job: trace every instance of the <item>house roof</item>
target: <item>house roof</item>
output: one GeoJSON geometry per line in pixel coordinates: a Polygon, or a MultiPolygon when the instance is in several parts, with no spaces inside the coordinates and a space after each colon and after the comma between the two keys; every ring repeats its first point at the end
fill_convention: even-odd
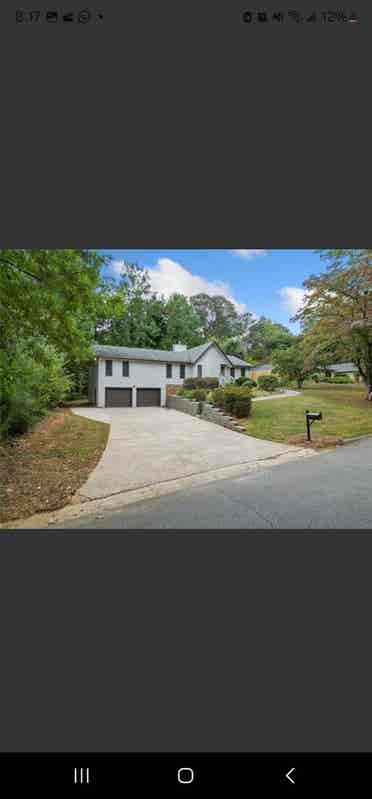
{"type": "Polygon", "coordinates": [[[228,357],[232,364],[234,366],[251,367],[251,364],[240,358],[236,356],[232,355],[228,355],[228,357]]]}
{"type": "Polygon", "coordinates": [[[353,362],[342,362],[340,363],[332,364],[327,366],[326,368],[327,370],[331,370],[337,372],[357,372],[358,370],[356,366],[353,362]]]}
{"type": "MultiPolygon", "coordinates": [[[[134,360],[141,360],[163,362],[188,363],[195,363],[214,342],[208,342],[196,347],[181,351],[172,351],[143,348],[137,348],[94,344],[93,349],[98,357],[111,358],[120,358],[134,360]]],[[[250,364],[235,356],[227,355],[221,351],[233,366],[250,366],[250,364]]]]}

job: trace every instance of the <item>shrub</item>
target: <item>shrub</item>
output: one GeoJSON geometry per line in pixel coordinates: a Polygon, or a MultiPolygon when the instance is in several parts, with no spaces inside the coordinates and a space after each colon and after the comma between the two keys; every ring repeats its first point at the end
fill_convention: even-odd
{"type": "Polygon", "coordinates": [[[352,378],[348,375],[339,375],[335,376],[319,376],[319,380],[317,382],[327,383],[334,384],[349,384],[354,382],[352,378]]]}
{"type": "Polygon", "coordinates": [[[242,376],[242,377],[237,378],[235,381],[235,385],[240,386],[248,386],[252,388],[256,387],[257,386],[257,382],[253,379],[249,377],[242,376]]]}
{"type": "Polygon", "coordinates": [[[71,386],[71,378],[64,372],[64,357],[52,346],[47,344],[40,339],[19,340],[14,346],[2,351],[0,355],[0,365],[2,389],[0,400],[0,434],[4,436],[20,434],[25,432],[46,413],[48,409],[57,405],[67,396],[71,386]]]}
{"type": "Polygon", "coordinates": [[[352,378],[347,375],[339,375],[333,377],[327,378],[327,382],[335,384],[346,384],[351,383],[353,382],[352,378]]]}
{"type": "Polygon", "coordinates": [[[218,388],[219,384],[218,378],[210,377],[191,377],[185,379],[183,383],[184,388],[189,389],[196,389],[201,388],[206,390],[211,389],[218,388]]]}
{"type": "Polygon", "coordinates": [[[249,415],[251,408],[251,403],[252,397],[250,388],[245,386],[227,386],[223,388],[219,388],[214,391],[212,400],[214,405],[218,407],[223,408],[226,412],[241,418],[249,415]]]}
{"type": "Polygon", "coordinates": [[[241,418],[249,416],[251,411],[251,406],[252,398],[250,390],[248,388],[242,387],[242,388],[239,394],[236,398],[233,408],[233,412],[236,417],[241,418]]]}
{"type": "Polygon", "coordinates": [[[223,403],[223,408],[229,413],[233,413],[235,402],[237,398],[240,394],[243,389],[237,386],[232,385],[224,388],[223,403]]]}
{"type": "Polygon", "coordinates": [[[260,389],[271,392],[275,391],[279,386],[279,378],[272,374],[268,374],[266,375],[262,375],[258,377],[258,385],[260,389]]]}
{"type": "Polygon", "coordinates": [[[235,385],[240,386],[242,386],[248,378],[241,376],[235,380],[235,385]]]}
{"type": "Polygon", "coordinates": [[[218,407],[223,407],[225,389],[222,387],[220,387],[213,390],[211,399],[213,404],[218,407]]]}
{"type": "Polygon", "coordinates": [[[206,400],[207,393],[205,389],[195,389],[192,393],[192,399],[193,399],[197,401],[202,402],[206,400]]]}

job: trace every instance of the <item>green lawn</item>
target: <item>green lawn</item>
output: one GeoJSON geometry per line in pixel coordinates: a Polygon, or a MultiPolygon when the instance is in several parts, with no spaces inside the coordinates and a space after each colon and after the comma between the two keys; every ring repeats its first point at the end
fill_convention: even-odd
{"type": "Polygon", "coordinates": [[[252,403],[251,417],[244,420],[239,420],[249,434],[255,437],[280,442],[286,442],[290,437],[303,434],[306,430],[305,415],[306,410],[322,412],[323,420],[312,425],[312,436],[335,436],[345,439],[365,434],[372,433],[372,403],[365,400],[366,389],[362,387],[339,385],[335,387],[324,384],[320,387],[313,387],[303,390],[299,396],[286,399],[278,398],[271,401],[252,403]]]}

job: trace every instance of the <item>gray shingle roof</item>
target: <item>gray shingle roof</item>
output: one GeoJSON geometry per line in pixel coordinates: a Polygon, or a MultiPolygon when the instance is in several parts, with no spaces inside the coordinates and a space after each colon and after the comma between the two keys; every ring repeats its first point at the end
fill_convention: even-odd
{"type": "Polygon", "coordinates": [[[250,367],[251,367],[251,364],[234,355],[228,355],[229,360],[230,360],[233,365],[233,366],[250,367]]]}
{"type": "Polygon", "coordinates": [[[93,349],[97,356],[108,358],[120,358],[134,360],[156,361],[165,362],[191,363],[192,361],[188,351],[182,351],[178,352],[145,348],[138,348],[104,345],[93,345],[93,349]]]}
{"type": "MultiPolygon", "coordinates": [[[[140,360],[164,362],[187,363],[195,363],[211,345],[211,341],[198,346],[182,351],[171,351],[143,348],[138,348],[104,345],[93,345],[93,349],[97,356],[107,358],[119,358],[135,360],[140,360]]],[[[251,365],[235,356],[226,355],[227,359],[235,366],[249,366],[251,365]]]]}
{"type": "Polygon", "coordinates": [[[353,362],[342,362],[340,363],[332,364],[326,367],[327,370],[330,370],[338,372],[357,372],[358,370],[356,366],[353,362]]]}

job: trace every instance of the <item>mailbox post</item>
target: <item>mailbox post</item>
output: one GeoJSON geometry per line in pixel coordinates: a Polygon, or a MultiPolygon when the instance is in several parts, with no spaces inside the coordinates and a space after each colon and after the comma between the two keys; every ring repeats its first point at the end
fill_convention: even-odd
{"type": "Polygon", "coordinates": [[[311,442],[311,433],[310,429],[313,422],[318,420],[322,420],[322,413],[320,412],[311,412],[308,410],[306,410],[305,415],[306,415],[307,433],[307,440],[311,442]]]}

